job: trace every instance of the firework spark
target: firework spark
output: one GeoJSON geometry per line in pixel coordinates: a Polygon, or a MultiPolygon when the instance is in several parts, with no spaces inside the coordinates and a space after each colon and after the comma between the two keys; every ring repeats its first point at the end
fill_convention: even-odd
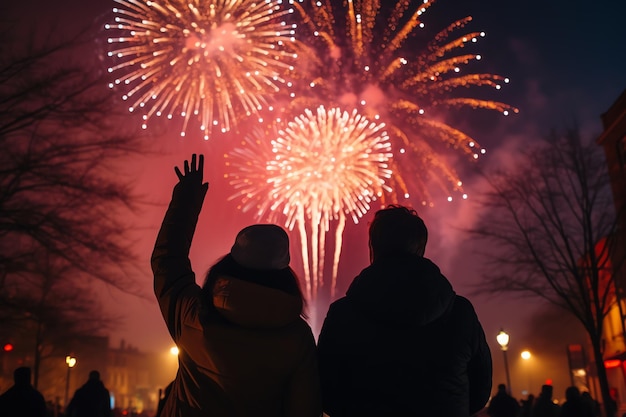
{"type": "Polygon", "coordinates": [[[288,24],[285,20],[294,9],[282,7],[282,1],[234,0],[115,0],[120,6],[113,9],[116,16],[114,24],[106,24],[106,28],[116,32],[108,41],[113,47],[109,54],[115,61],[108,71],[119,75],[109,87],[120,85],[127,89],[122,98],[131,102],[129,111],[143,111],[144,129],[151,116],[182,117],[182,137],[193,117],[198,122],[206,140],[214,127],[226,132],[236,124],[238,115],[248,116],[257,115],[261,109],[270,107],[268,103],[276,95],[288,89],[290,82],[286,79],[297,56],[295,49],[295,24],[288,24]]]}
{"type": "Polygon", "coordinates": [[[412,191],[421,197],[422,204],[432,204],[431,183],[435,183],[448,194],[448,200],[452,201],[452,193],[457,192],[466,198],[457,172],[445,159],[450,148],[460,152],[474,161],[486,152],[472,137],[444,121],[443,114],[448,114],[451,108],[466,108],[495,110],[505,115],[519,110],[505,103],[461,95],[461,91],[476,91],[472,87],[488,87],[499,89],[509,79],[493,74],[463,72],[463,68],[482,58],[479,54],[463,51],[466,46],[485,36],[484,32],[465,32],[459,36],[452,36],[471,22],[471,16],[455,21],[422,46],[422,52],[416,52],[417,31],[425,26],[421,16],[436,2],[427,0],[422,2],[399,1],[382,9],[380,0],[347,0],[342,3],[328,0],[318,0],[307,7],[298,3],[294,4],[304,21],[298,33],[303,34],[303,28],[308,28],[308,36],[311,47],[305,69],[313,74],[308,90],[299,97],[304,100],[352,106],[368,117],[383,120],[387,123],[394,155],[391,165],[393,174],[389,184],[393,191],[386,197],[394,202],[401,198],[409,198],[412,191]]]}
{"type": "Polygon", "coordinates": [[[370,203],[385,190],[389,191],[386,182],[391,174],[388,165],[391,155],[389,137],[384,124],[371,121],[356,111],[348,112],[335,108],[327,109],[321,106],[316,111],[306,110],[283,128],[275,130],[270,139],[259,133],[250,137],[244,145],[227,155],[227,166],[232,166],[232,173],[227,175],[238,192],[230,198],[240,200],[244,211],[255,210],[258,218],[267,217],[274,221],[279,213],[286,218],[285,225],[289,230],[298,229],[305,274],[306,292],[309,299],[314,300],[323,281],[326,240],[331,221],[336,221],[332,270],[331,293],[334,297],[339,258],[341,252],[343,232],[347,216],[355,222],[370,209],[370,203]]]}

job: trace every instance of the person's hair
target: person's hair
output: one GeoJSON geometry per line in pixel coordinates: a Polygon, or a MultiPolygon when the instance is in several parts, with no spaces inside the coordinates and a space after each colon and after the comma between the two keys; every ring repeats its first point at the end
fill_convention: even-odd
{"type": "Polygon", "coordinates": [[[302,303],[303,308],[301,312],[301,317],[306,317],[304,313],[305,301],[297,276],[291,267],[275,270],[257,270],[244,267],[237,263],[229,253],[215,263],[209,270],[206,275],[201,292],[201,297],[204,313],[216,311],[213,302],[213,288],[216,282],[219,277],[228,276],[283,291],[291,295],[297,296],[302,303]]]}
{"type": "Polygon", "coordinates": [[[100,375],[99,371],[95,370],[91,370],[89,374],[89,379],[92,380],[100,380],[100,375]]]}
{"type": "Polygon", "coordinates": [[[392,205],[377,211],[369,228],[369,235],[370,255],[371,261],[387,258],[410,255],[416,255],[423,256],[428,236],[428,231],[423,221],[414,209],[398,205],[392,205]]]}

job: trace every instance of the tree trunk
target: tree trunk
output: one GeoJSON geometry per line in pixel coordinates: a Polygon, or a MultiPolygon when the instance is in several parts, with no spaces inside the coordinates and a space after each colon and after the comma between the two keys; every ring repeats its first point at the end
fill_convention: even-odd
{"type": "Polygon", "coordinates": [[[611,396],[609,390],[609,385],[601,347],[601,336],[593,337],[591,341],[594,353],[595,362],[597,375],[601,393],[603,406],[606,417],[615,417],[616,411],[614,404],[614,401],[611,396]]]}

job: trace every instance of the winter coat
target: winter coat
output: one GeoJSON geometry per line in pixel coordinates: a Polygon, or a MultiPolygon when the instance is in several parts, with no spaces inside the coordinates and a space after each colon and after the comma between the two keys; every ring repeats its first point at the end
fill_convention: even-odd
{"type": "Polygon", "coordinates": [[[111,405],[110,394],[104,385],[101,380],[89,380],[81,387],[76,391],[66,410],[67,417],[111,417],[111,405]]]}
{"type": "Polygon", "coordinates": [[[213,290],[215,310],[204,315],[200,295],[201,289],[196,283],[188,255],[203,198],[201,190],[185,189],[178,184],[175,189],[152,254],[155,293],[163,316],[171,336],[179,349],[179,369],[163,408],[162,417],[310,417],[321,416],[321,404],[314,337],[308,324],[300,317],[301,307],[300,299],[283,291],[228,276],[219,277],[213,290]]]}
{"type": "Polygon", "coordinates": [[[45,417],[47,412],[46,407],[45,400],[42,394],[38,391],[30,384],[15,384],[0,396],[0,416],[5,417],[45,417]]]}
{"type": "Polygon", "coordinates": [[[492,384],[492,368],[491,355],[482,327],[470,302],[465,298],[456,295],[447,279],[440,273],[439,268],[428,259],[414,256],[376,261],[356,277],[344,297],[331,304],[318,340],[318,351],[324,411],[332,417],[353,416],[396,416],[467,417],[483,408],[489,398],[492,384]]]}

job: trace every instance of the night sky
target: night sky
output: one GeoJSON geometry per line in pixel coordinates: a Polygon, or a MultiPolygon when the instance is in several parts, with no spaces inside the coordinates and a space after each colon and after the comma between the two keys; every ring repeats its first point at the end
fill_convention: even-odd
{"type": "MultiPolygon", "coordinates": [[[[479,43],[482,70],[507,76],[512,80],[494,98],[518,107],[520,114],[505,117],[492,112],[475,111],[463,114],[457,123],[488,149],[488,155],[480,161],[487,169],[514,158],[516,149],[547,133],[550,129],[571,126],[575,120],[591,140],[601,132],[600,117],[626,88],[626,1],[602,0],[591,3],[578,0],[554,0],[542,2],[518,2],[495,0],[439,0],[423,18],[427,24],[444,25],[469,14],[474,17],[471,28],[488,33],[479,43]]],[[[137,248],[142,257],[146,275],[136,278],[145,284],[146,301],[107,290],[103,299],[110,309],[127,316],[125,324],[111,338],[116,346],[121,339],[144,350],[165,352],[172,344],[153,297],[149,261],[152,245],[176,178],[173,169],[192,153],[204,153],[208,155],[207,180],[211,183],[192,249],[192,263],[200,282],[209,265],[228,251],[238,230],[254,221],[248,214],[242,215],[226,197],[231,191],[222,177],[221,156],[224,144],[206,142],[192,135],[181,140],[175,131],[146,131],[150,147],[159,153],[139,160],[134,165],[138,191],[154,204],[138,215],[139,234],[137,248]]],[[[468,201],[438,204],[437,209],[419,210],[431,232],[431,240],[425,255],[438,263],[459,294],[470,297],[483,324],[494,358],[494,385],[504,381],[501,353],[494,337],[502,326],[511,334],[510,355],[512,383],[517,398],[525,380],[536,393],[546,377],[555,379],[555,397],[563,394],[566,382],[562,368],[566,365],[565,348],[567,343],[579,343],[584,341],[575,333],[557,349],[562,355],[556,358],[535,349],[544,349],[546,342],[532,338],[539,333],[532,315],[541,309],[540,303],[515,299],[507,294],[492,298],[470,295],[471,285],[480,276],[480,260],[472,251],[472,245],[458,229],[469,226],[480,210],[471,203],[471,195],[480,192],[482,184],[466,176],[465,187],[470,197],[468,201]],[[528,347],[536,357],[533,374],[519,363],[519,352],[528,347]]],[[[61,32],[74,30],[91,21],[97,26],[111,16],[112,0],[61,0],[53,2],[38,0],[24,0],[8,7],[20,30],[51,27],[61,32]]],[[[340,294],[344,292],[352,277],[367,265],[366,227],[371,215],[370,211],[359,225],[350,225],[345,234],[344,253],[349,253],[350,262],[340,264],[340,294]]],[[[140,123],[137,119],[129,116],[128,123],[140,123]]],[[[562,327],[571,328],[566,319],[562,327]]]]}

